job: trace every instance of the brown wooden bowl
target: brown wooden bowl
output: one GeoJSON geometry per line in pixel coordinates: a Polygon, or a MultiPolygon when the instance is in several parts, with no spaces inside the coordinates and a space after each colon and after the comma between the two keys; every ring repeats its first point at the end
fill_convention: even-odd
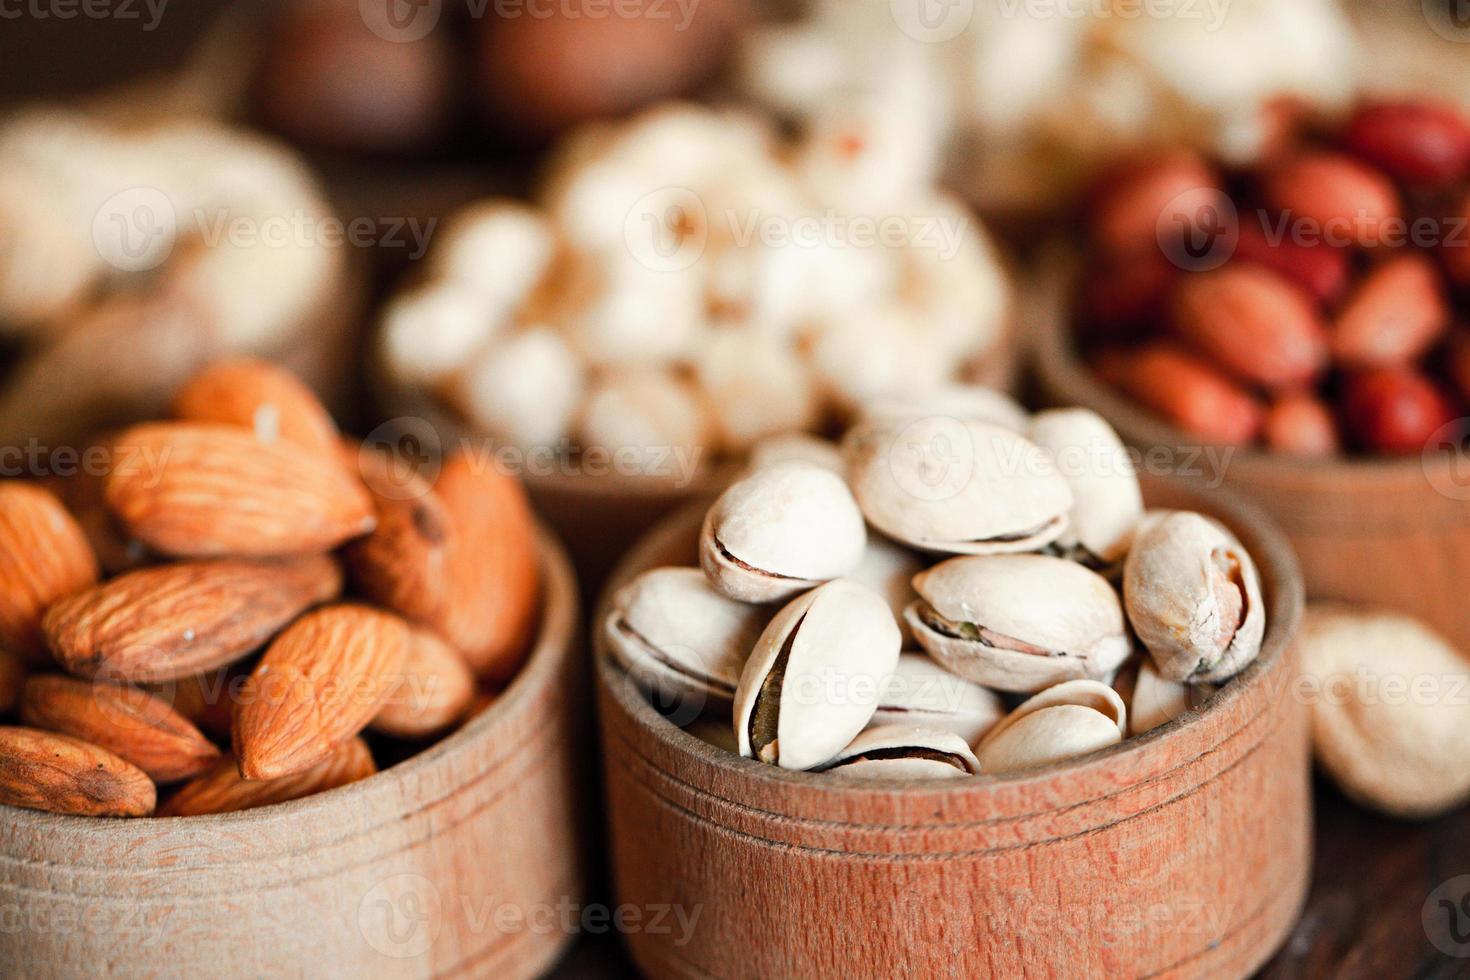
{"type": "Polygon", "coordinates": [[[15,978],[81,978],[99,975],[199,978],[325,974],[365,977],[535,977],[551,966],[572,935],[567,930],[535,927],[538,922],[559,922],[555,909],[584,900],[587,849],[580,769],[585,760],[578,593],[568,560],[549,535],[542,538],[546,599],[540,635],[526,665],[502,695],[465,727],[423,752],[366,780],[294,802],[218,816],[116,820],[67,817],[0,806],[0,971],[15,978]]]}
{"type": "MultiPolygon", "coordinates": [[[[597,674],[617,902],[676,909],[693,928],[631,931],[623,938],[640,970],[657,977],[1130,976],[1245,976],[1266,960],[1291,929],[1306,895],[1311,851],[1311,805],[1305,701],[1289,696],[1296,663],[1290,646],[1303,607],[1299,573],[1285,540],[1259,513],[1217,496],[1201,497],[1167,485],[1147,488],[1151,506],[1190,506],[1219,516],[1241,536],[1261,567],[1269,625],[1260,659],[1205,705],[1146,735],[1076,761],[1018,774],[934,783],[843,785],[819,774],[788,772],[729,754],[679,729],[654,709],[602,646],[599,615],[597,674]]],[[[621,564],[609,589],[648,567],[691,562],[701,514],[691,509],[658,526],[621,564]]]]}
{"type": "Polygon", "coordinates": [[[1109,420],[1127,443],[1145,453],[1143,463],[1147,469],[1152,452],[1157,465],[1176,478],[1196,484],[1220,483],[1259,506],[1281,527],[1297,551],[1309,597],[1389,606],[1425,620],[1462,648],[1470,649],[1470,615],[1464,602],[1464,583],[1470,580],[1470,462],[1451,453],[1432,453],[1421,457],[1312,460],[1248,449],[1209,446],[1156,416],[1104,383],[1079,358],[1071,333],[1071,276],[1059,271],[1042,276],[1030,298],[1030,321],[1034,338],[1036,375],[1043,399],[1055,405],[1078,405],[1093,409],[1109,420]],[[1205,450],[1216,453],[1223,465],[1206,464],[1205,450]]]}

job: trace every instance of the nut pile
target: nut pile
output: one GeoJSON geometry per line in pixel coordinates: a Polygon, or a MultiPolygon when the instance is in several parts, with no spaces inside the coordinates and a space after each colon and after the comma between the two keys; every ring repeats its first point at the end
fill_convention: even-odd
{"type": "Polygon", "coordinates": [[[767,434],[823,428],[874,396],[937,385],[974,368],[998,347],[1009,305],[1009,286],[988,239],[958,205],[928,185],[911,187],[861,128],[836,131],[786,146],[756,117],[670,104],[626,122],[583,129],[563,146],[536,208],[490,201],[470,209],[445,229],[429,258],[423,281],[397,295],[384,313],[380,340],[383,360],[397,382],[437,394],[473,424],[509,445],[585,451],[659,448],[738,456],[767,434]]]}
{"type": "Polygon", "coordinates": [[[838,448],[807,436],[754,455],[752,468],[708,510],[699,538],[699,568],[660,567],[645,571],[615,593],[601,629],[613,657],[671,720],[741,754],[788,769],[830,771],[853,777],[950,777],[1021,770],[1076,757],[1148,731],[1194,707],[1258,656],[1264,635],[1265,611],[1256,565],[1239,541],[1217,521],[1189,511],[1145,512],[1132,462],[1108,424],[1087,409],[1050,410],[1029,418],[1008,400],[984,389],[952,389],[940,401],[870,404],[838,448]],[[708,734],[712,718],[734,737],[708,734]]]}
{"type": "Polygon", "coordinates": [[[1081,286],[1079,331],[1098,374],[1154,412],[1203,439],[1313,457],[1350,453],[1419,454],[1443,427],[1470,411],[1470,124],[1470,118],[1447,106],[1421,102],[1365,103],[1336,129],[1301,132],[1293,144],[1259,167],[1243,172],[1224,171],[1192,153],[1176,152],[1124,167],[1101,184],[1090,212],[1091,264],[1081,286]]]}
{"type": "Polygon", "coordinates": [[[533,520],[519,484],[466,454],[448,458],[433,485],[376,448],[345,441],[314,396],[293,375],[260,361],[220,361],[188,383],[172,401],[173,418],[108,434],[87,451],[100,465],[47,485],[15,480],[0,482],[0,714],[19,721],[0,728],[0,802],[60,813],[97,816],[192,815],[225,812],[290,800],[355,781],[376,772],[375,756],[399,759],[468,718],[514,675],[527,652],[539,613],[539,569],[533,520]]]}

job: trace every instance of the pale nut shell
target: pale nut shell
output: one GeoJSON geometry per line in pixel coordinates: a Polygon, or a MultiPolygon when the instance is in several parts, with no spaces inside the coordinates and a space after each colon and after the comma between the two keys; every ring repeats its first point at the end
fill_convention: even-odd
{"type": "Polygon", "coordinates": [[[900,655],[897,666],[881,694],[869,727],[893,725],[951,732],[961,737],[967,745],[975,745],[1006,713],[1004,702],[996,693],[946,670],[922,653],[907,652],[900,655]]]}
{"type": "Polygon", "coordinates": [[[988,423],[1019,433],[1025,433],[1029,417],[1025,409],[1014,399],[1001,391],[978,385],[952,383],[914,393],[893,394],[874,399],[860,407],[860,417],[865,420],[911,420],[936,415],[988,423]]]}
{"type": "Polygon", "coordinates": [[[713,587],[720,593],[743,602],[778,602],[853,571],[862,559],[868,538],[861,514],[842,478],[813,464],[794,461],[760,469],[727,488],[707,513],[700,539],[700,562],[713,587]]]}
{"type": "Polygon", "coordinates": [[[614,596],[604,626],[604,636],[615,659],[660,707],[692,706],[712,714],[728,713],[745,660],[772,616],[770,608],[736,602],[713,591],[699,569],[666,567],[648,570],[622,587],[614,596]]]}
{"type": "Polygon", "coordinates": [[[1125,560],[1123,583],[1124,604],[1130,624],[1152,657],[1161,677],[1193,683],[1224,681],[1246,667],[1259,654],[1265,630],[1265,613],[1257,567],[1238,539],[1211,520],[1189,511],[1144,521],[1125,560]]]}
{"type": "Polygon", "coordinates": [[[640,475],[667,476],[670,458],[691,468],[696,465],[711,441],[712,431],[708,412],[689,383],[665,371],[639,370],[606,375],[594,386],[582,410],[578,443],[584,451],[591,447],[605,448],[610,453],[638,451],[635,455],[640,475]]]}
{"type": "Polygon", "coordinates": [[[734,726],[740,753],[791,770],[808,770],[835,757],[868,723],[878,703],[879,694],[896,667],[900,645],[900,634],[884,599],[865,587],[839,578],[797,598],[781,610],[763,632],[743,670],[734,701],[734,726]]]}
{"type": "Polygon", "coordinates": [[[419,384],[436,384],[452,376],[498,333],[503,331],[509,313],[472,288],[453,282],[432,282],[397,295],[389,302],[382,315],[379,342],[384,362],[399,380],[419,384]]]}
{"type": "Polygon", "coordinates": [[[582,365],[558,332],[546,327],[529,328],[493,344],[473,362],[450,391],[465,416],[493,436],[520,447],[555,446],[567,436],[574,412],[582,400],[584,382],[582,365]]]}
{"type": "Polygon", "coordinates": [[[541,281],[550,267],[557,247],[555,230],[545,216],[535,209],[510,199],[490,199],[467,207],[457,213],[439,234],[428,262],[431,277],[461,284],[487,297],[496,308],[512,309],[520,306],[541,281]]]}
{"type": "Polygon", "coordinates": [[[913,636],[904,618],[905,609],[916,596],[912,584],[913,578],[923,570],[925,565],[915,553],[871,534],[860,563],[846,577],[870,587],[887,599],[902,632],[906,646],[913,646],[913,636]]]}
{"type": "Polygon", "coordinates": [[[974,682],[999,690],[1032,693],[1066,680],[1105,677],[1131,654],[1122,607],[1114,590],[1100,575],[1075,562],[1044,555],[991,555],[952,558],[915,577],[914,586],[920,597],[905,610],[905,619],[920,645],[943,667],[974,682]]]}
{"type": "Polygon", "coordinates": [[[1470,661],[1470,657],[1413,618],[1381,610],[1314,604],[1308,608],[1299,643],[1303,681],[1310,699],[1313,745],[1319,764],[1350,797],[1376,809],[1399,816],[1430,817],[1463,804],[1470,791],[1470,661]]]}
{"type": "Polygon", "coordinates": [[[962,554],[987,554],[1034,551],[1063,535],[1073,503],[1071,491],[1045,452],[1018,434],[991,424],[942,416],[910,420],[884,419],[860,423],[849,432],[844,444],[853,491],[869,523],[898,541],[926,551],[962,554]]]}
{"type": "Polygon", "coordinates": [[[1022,704],[992,729],[976,749],[983,772],[995,774],[1039,767],[1078,757],[1121,742],[1127,730],[1127,712],[1120,695],[1102,682],[1084,680],[1063,683],[1041,692],[1022,704]]]}
{"type": "Polygon", "coordinates": [[[867,728],[821,770],[847,779],[918,780],[962,778],[979,774],[981,765],[964,738],[952,732],[901,725],[886,725],[867,728]]]}
{"type": "Polygon", "coordinates": [[[1204,703],[1217,690],[1213,684],[1189,684],[1168,680],[1160,676],[1151,658],[1144,656],[1121,673],[1113,685],[1128,706],[1129,736],[1139,736],[1181,717],[1204,703]]]}
{"type": "Polygon", "coordinates": [[[1088,409],[1070,408],[1044,411],[1033,417],[1027,436],[1051,456],[1071,489],[1074,501],[1069,528],[1055,543],[1064,549],[1080,547],[1089,559],[1106,566],[1122,559],[1131,541],[1132,534],[1144,512],[1141,490],[1131,456],[1116,432],[1100,415],[1088,409]]]}
{"type": "Polygon", "coordinates": [[[820,407],[816,389],[804,365],[788,346],[751,330],[725,328],[713,331],[695,359],[695,377],[711,407],[724,448],[739,453],[764,437],[785,432],[810,429],[818,422],[820,407]]]}
{"type": "Polygon", "coordinates": [[[845,473],[845,462],[840,448],[835,443],[817,436],[805,433],[793,432],[763,438],[750,449],[747,459],[747,466],[750,471],[761,469],[781,462],[804,461],[841,475],[845,473]]]}

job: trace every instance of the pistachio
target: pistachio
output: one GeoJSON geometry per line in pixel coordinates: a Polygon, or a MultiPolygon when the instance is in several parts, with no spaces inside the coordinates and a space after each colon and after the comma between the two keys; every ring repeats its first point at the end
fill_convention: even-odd
{"type": "Polygon", "coordinates": [[[1143,522],[1124,565],[1123,595],[1129,622],[1149,652],[1162,678],[1193,683],[1222,681],[1239,672],[1258,656],[1264,633],[1264,607],[1256,565],[1239,541],[1215,522],[1192,512],[1178,512],[1143,522]]]}
{"type": "Polygon", "coordinates": [[[1005,704],[996,693],[949,672],[921,653],[901,653],[896,668],[881,693],[869,727],[894,725],[952,732],[972,746],[1005,715],[1005,704]]]}
{"type": "Polygon", "coordinates": [[[1180,717],[1203,704],[1215,691],[1216,687],[1210,684],[1186,684],[1161,677],[1151,659],[1143,657],[1125,668],[1114,683],[1114,687],[1128,706],[1129,736],[1139,736],[1180,717]]]}
{"type": "Polygon", "coordinates": [[[912,580],[925,566],[916,554],[870,534],[867,546],[859,563],[846,577],[870,587],[886,598],[902,631],[906,647],[912,645],[913,638],[904,619],[904,610],[915,597],[912,580]]]}
{"type": "Polygon", "coordinates": [[[1033,417],[1028,433],[1030,439],[1051,455],[1072,492],[1074,503],[1070,516],[1070,527],[1054,544],[1065,553],[1075,553],[1088,564],[1106,567],[1123,558],[1143,511],[1142,495],[1131,457],[1112,427],[1098,414],[1087,409],[1071,408],[1044,411],[1033,417]]]}
{"type": "Polygon", "coordinates": [[[543,326],[522,331],[493,344],[476,359],[454,385],[451,393],[466,416],[494,436],[521,447],[554,446],[566,436],[575,410],[583,395],[583,367],[560,335],[543,326]]]}
{"type": "Polygon", "coordinates": [[[1127,730],[1127,710],[1120,696],[1113,689],[1098,681],[1078,680],[1055,685],[1030,698],[994,727],[977,748],[976,754],[985,773],[1001,773],[1039,767],[1083,755],[1121,742],[1127,730]]]}
{"type": "Polygon", "coordinates": [[[886,418],[862,421],[849,432],[844,444],[854,494],[869,522],[898,541],[930,552],[981,554],[1034,551],[1064,534],[1073,502],[1071,491],[1045,452],[1025,438],[994,424],[942,416],[930,416],[918,419],[886,418]]]}
{"type": "Polygon", "coordinates": [[[1309,606],[1300,640],[1301,668],[1310,700],[1313,746],[1320,765],[1349,796],[1376,809],[1399,816],[1426,817],[1442,813],[1470,799],[1470,714],[1465,705],[1470,687],[1470,657],[1413,618],[1386,611],[1325,604],[1309,606]]]}
{"type": "Polygon", "coordinates": [[[621,588],[614,596],[603,630],[610,649],[621,666],[661,705],[722,713],[729,710],[746,656],[772,616],[768,608],[738,603],[714,592],[699,569],[666,567],[648,570],[621,588]]]}
{"type": "Polygon", "coordinates": [[[988,687],[1015,692],[1035,692],[1064,680],[1105,677],[1126,659],[1131,650],[1118,597],[1104,578],[1079,564],[1046,555],[991,555],[952,558],[915,577],[914,585],[920,597],[905,610],[905,618],[921,646],[946,669],[988,687]]]}
{"type": "Polygon", "coordinates": [[[889,394],[872,400],[863,405],[860,411],[862,418],[870,420],[897,419],[909,420],[931,416],[943,416],[988,423],[1023,434],[1028,426],[1028,414],[1022,406],[1003,392],[977,385],[951,383],[914,392],[889,394]]]}
{"type": "Polygon", "coordinates": [[[655,463],[654,451],[672,450],[686,458],[695,458],[711,441],[708,411],[690,384],[666,372],[655,370],[633,370],[612,373],[600,379],[590,392],[582,411],[578,442],[584,448],[604,448],[611,452],[624,448],[641,450],[650,454],[643,460],[651,466],[655,463]]]}
{"type": "Polygon", "coordinates": [[[752,447],[747,458],[748,468],[753,471],[773,464],[795,460],[808,462],[841,475],[845,472],[845,463],[840,448],[828,440],[804,433],[786,433],[764,438],[752,447]]]}
{"type": "Polygon", "coordinates": [[[863,557],[867,536],[861,513],[841,477],[810,463],[794,461],[763,468],[730,486],[709,510],[700,537],[700,563],[716,591],[743,602],[777,602],[852,571],[863,557]]]}
{"type": "Polygon", "coordinates": [[[740,754],[793,770],[811,769],[833,758],[867,725],[876,707],[880,692],[897,665],[900,634],[884,599],[866,587],[840,578],[798,597],[780,611],[763,632],[745,666],[735,695],[734,720],[740,754]]]}
{"type": "Polygon", "coordinates": [[[855,779],[951,779],[975,775],[980,772],[980,764],[964,739],[953,732],[894,725],[867,728],[820,770],[855,779]]]}

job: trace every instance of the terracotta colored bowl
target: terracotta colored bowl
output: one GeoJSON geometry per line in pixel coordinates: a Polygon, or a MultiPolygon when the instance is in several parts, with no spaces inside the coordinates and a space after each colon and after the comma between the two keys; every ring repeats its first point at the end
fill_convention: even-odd
{"type": "Polygon", "coordinates": [[[1170,425],[1102,382],[1079,358],[1070,332],[1070,277],[1063,271],[1044,275],[1032,292],[1030,321],[1035,340],[1035,363],[1042,396],[1051,404],[1088,406],[1108,419],[1128,444],[1153,455],[1177,476],[1196,485],[1218,483],[1258,505],[1282,528],[1298,554],[1310,597],[1385,605],[1424,619],[1461,647],[1470,649],[1470,614],[1465,607],[1464,584],[1470,580],[1470,459],[1450,453],[1432,453],[1422,457],[1312,460],[1258,451],[1202,446],[1201,440],[1170,425]]]}
{"type": "MultiPolygon", "coordinates": [[[[1281,535],[1258,513],[1226,500],[1150,486],[1151,506],[1189,506],[1215,514],[1238,532],[1262,569],[1269,625],[1261,658],[1204,706],[1146,735],[1080,760],[1022,773],[937,783],[844,785],[818,774],[788,772],[732,755],[686,733],[658,714],[603,648],[596,659],[617,902],[675,908],[692,928],[633,932],[624,937],[637,966],[652,977],[1126,976],[1245,976],[1266,960],[1286,936],[1300,911],[1309,879],[1311,806],[1305,705],[1288,690],[1296,666],[1290,647],[1303,601],[1297,567],[1281,535]]],[[[691,561],[700,514],[689,510],[659,526],[621,564],[610,589],[645,568],[691,561]]]]}
{"type": "Polygon", "coordinates": [[[534,928],[537,911],[583,901],[587,851],[580,768],[585,762],[578,597],[570,566],[557,544],[543,538],[546,601],[540,637],[523,670],[500,697],[464,728],[416,756],[363,781],[293,802],[219,816],[117,820],[65,817],[0,806],[0,974],[37,980],[99,976],[206,978],[332,975],[359,977],[534,977],[551,966],[572,936],[567,930],[534,928]]]}

